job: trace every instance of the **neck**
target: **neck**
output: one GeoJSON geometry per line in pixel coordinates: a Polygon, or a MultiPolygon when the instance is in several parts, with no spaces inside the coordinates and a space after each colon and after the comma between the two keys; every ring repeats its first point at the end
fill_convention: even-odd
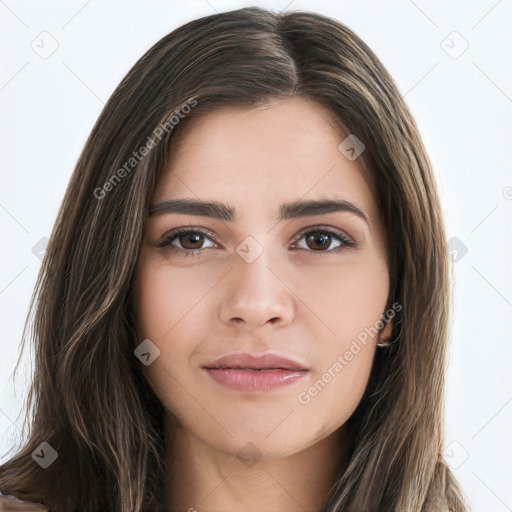
{"type": "Polygon", "coordinates": [[[322,510],[330,490],[345,465],[347,443],[344,427],[299,452],[281,459],[266,459],[264,455],[244,460],[234,455],[217,450],[178,425],[174,424],[165,430],[172,435],[166,435],[166,460],[168,469],[167,492],[169,510],[189,512],[241,512],[262,512],[295,512],[299,510],[314,512],[322,510]]]}

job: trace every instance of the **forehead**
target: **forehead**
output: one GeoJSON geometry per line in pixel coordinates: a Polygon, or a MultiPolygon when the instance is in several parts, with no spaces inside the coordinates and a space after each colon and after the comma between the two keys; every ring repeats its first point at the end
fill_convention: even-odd
{"type": "Polygon", "coordinates": [[[331,111],[312,100],[295,97],[275,101],[255,108],[224,108],[187,120],[171,146],[171,158],[156,187],[153,202],[192,196],[206,200],[214,200],[238,205],[241,210],[252,205],[268,209],[284,200],[313,199],[335,194],[367,211],[370,221],[376,214],[374,201],[362,164],[358,159],[351,161],[338,148],[347,135],[331,111]]]}

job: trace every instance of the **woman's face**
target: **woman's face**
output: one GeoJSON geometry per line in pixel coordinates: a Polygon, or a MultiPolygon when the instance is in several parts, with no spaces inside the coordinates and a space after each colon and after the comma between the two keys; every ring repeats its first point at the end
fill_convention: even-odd
{"type": "Polygon", "coordinates": [[[135,311],[139,341],[150,339],[150,364],[142,367],[158,397],[182,428],[211,448],[235,455],[250,442],[262,458],[279,458],[297,453],[338,430],[353,413],[367,385],[378,337],[375,332],[386,306],[389,285],[383,229],[373,196],[357,160],[348,159],[337,146],[344,140],[328,110],[314,102],[293,98],[274,102],[262,108],[221,110],[190,120],[169,166],[155,190],[134,280],[135,311]],[[325,208],[308,203],[326,200],[340,201],[340,207],[325,208]],[[189,203],[213,203],[215,207],[185,205],[189,203]],[[189,232],[175,235],[178,228],[189,232]],[[277,355],[292,361],[276,360],[277,355]],[[248,358],[235,358],[243,352],[248,358]],[[267,359],[257,359],[265,352],[267,359]]]}

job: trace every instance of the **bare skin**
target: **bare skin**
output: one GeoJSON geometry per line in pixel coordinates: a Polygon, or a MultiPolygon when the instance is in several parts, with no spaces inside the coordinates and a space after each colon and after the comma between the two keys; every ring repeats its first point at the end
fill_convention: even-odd
{"type": "Polygon", "coordinates": [[[0,496],[0,512],[33,511],[49,511],[48,507],[38,503],[18,500],[18,499],[12,496],[6,496],[0,496]]]}
{"type": "Polygon", "coordinates": [[[144,371],[166,410],[169,507],[174,510],[206,512],[319,511],[346,455],[345,424],[361,400],[368,381],[377,342],[389,334],[388,326],[353,350],[353,342],[364,329],[374,326],[385,310],[389,284],[384,234],[374,199],[357,160],[351,162],[337,148],[344,138],[327,109],[308,100],[293,98],[274,102],[260,108],[220,110],[190,121],[166,171],[157,185],[150,206],[177,199],[216,201],[234,207],[239,217],[231,221],[194,214],[160,212],[149,217],[134,278],[135,310],[139,340],[150,339],[161,353],[144,371]],[[273,391],[239,391],[215,382],[203,367],[218,357],[237,351],[256,353],[275,351],[301,361],[309,369],[301,380],[273,391]],[[364,216],[347,210],[277,220],[281,203],[340,198],[362,211],[364,216]],[[181,227],[208,231],[174,237],[173,230],[181,227]],[[340,366],[334,364],[351,349],[354,356],[340,366]],[[317,392],[309,391],[320,378],[324,385],[317,392]],[[153,246],[167,236],[167,246],[153,246]],[[172,248],[187,251],[194,254],[173,253],[172,248]],[[319,231],[325,234],[315,237],[308,233],[319,231]],[[249,263],[246,254],[258,256],[249,263]]]}

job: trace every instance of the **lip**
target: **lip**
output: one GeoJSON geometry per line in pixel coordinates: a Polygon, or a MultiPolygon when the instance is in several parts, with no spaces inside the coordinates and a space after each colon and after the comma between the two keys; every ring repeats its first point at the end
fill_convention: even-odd
{"type": "Polygon", "coordinates": [[[282,355],[275,352],[267,352],[259,354],[253,354],[246,352],[235,352],[221,357],[211,363],[203,366],[204,368],[213,369],[240,369],[263,370],[271,370],[276,369],[302,371],[309,369],[301,363],[287,356],[282,355]]]}
{"type": "Polygon", "coordinates": [[[288,357],[275,353],[265,353],[257,355],[243,352],[239,352],[226,355],[202,367],[212,379],[225,386],[241,391],[270,391],[294,384],[304,378],[310,370],[301,363],[288,357]]]}

